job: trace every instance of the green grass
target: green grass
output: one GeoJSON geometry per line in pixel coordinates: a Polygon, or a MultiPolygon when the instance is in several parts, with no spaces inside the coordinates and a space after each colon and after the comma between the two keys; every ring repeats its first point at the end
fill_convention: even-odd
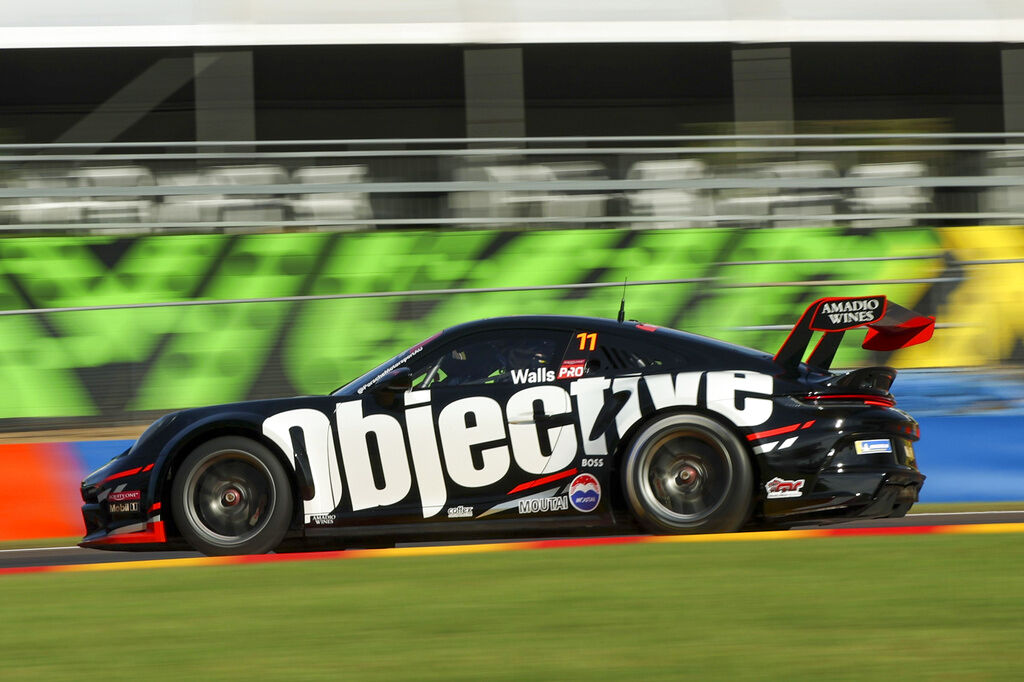
{"type": "Polygon", "coordinates": [[[860,679],[969,680],[1020,679],[1024,674],[1020,645],[1024,632],[1024,534],[970,536],[901,536],[592,547],[439,557],[380,558],[220,567],[147,569],[110,572],[0,576],[0,679],[74,679],[85,676],[129,680],[191,679],[500,680],[860,679]]]}

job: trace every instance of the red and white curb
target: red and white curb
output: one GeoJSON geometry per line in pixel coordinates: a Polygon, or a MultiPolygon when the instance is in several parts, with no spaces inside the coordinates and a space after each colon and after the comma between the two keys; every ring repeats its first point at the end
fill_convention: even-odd
{"type": "Polygon", "coordinates": [[[74,573],[202,566],[217,566],[322,560],[443,556],[548,549],[616,545],[741,542],[819,538],[909,535],[979,535],[1024,533],[1024,523],[933,525],[875,528],[837,528],[697,535],[655,536],[632,536],[546,540],[518,542],[431,546],[297,553],[127,561],[88,564],[18,567],[0,569],[0,575],[36,573],[74,573]]]}

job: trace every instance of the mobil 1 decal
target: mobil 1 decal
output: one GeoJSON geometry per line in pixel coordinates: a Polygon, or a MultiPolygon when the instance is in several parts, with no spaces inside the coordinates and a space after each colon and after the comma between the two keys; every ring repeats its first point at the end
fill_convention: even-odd
{"type": "Polygon", "coordinates": [[[371,397],[338,401],[326,398],[327,411],[305,407],[272,415],[263,422],[263,432],[295,463],[296,451],[306,460],[315,487],[312,499],[303,501],[307,523],[334,515],[344,512],[417,510],[425,520],[455,506],[459,511],[438,518],[477,518],[491,515],[544,512],[590,513],[602,499],[599,475],[578,470],[603,465],[603,458],[615,452],[622,436],[650,412],[675,407],[699,406],[714,411],[740,427],[758,426],[772,417],[773,378],[762,373],[732,370],[583,378],[561,384],[514,387],[479,386],[480,395],[466,395],[466,388],[406,391],[402,408],[383,411],[371,397]],[[565,496],[567,505],[556,502],[520,505],[520,500],[565,496]]]}

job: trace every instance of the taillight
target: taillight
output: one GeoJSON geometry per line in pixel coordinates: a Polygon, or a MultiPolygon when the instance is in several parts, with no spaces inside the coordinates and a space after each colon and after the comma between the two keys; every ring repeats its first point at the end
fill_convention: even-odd
{"type": "Polygon", "coordinates": [[[850,402],[873,406],[892,407],[897,403],[893,398],[885,396],[865,394],[824,394],[822,395],[811,395],[803,396],[799,399],[806,402],[821,403],[850,402]]]}

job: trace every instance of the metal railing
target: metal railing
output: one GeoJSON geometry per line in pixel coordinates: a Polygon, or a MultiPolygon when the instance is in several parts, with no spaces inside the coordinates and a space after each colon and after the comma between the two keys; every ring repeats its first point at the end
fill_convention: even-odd
{"type": "Polygon", "coordinates": [[[0,145],[0,231],[10,234],[67,233],[181,233],[220,231],[349,230],[409,227],[550,227],[615,225],[641,228],[712,226],[781,227],[838,224],[889,226],[1021,221],[1024,217],[1024,134],[792,135],[788,136],[726,135],[625,137],[464,138],[28,145],[0,145]]]}

